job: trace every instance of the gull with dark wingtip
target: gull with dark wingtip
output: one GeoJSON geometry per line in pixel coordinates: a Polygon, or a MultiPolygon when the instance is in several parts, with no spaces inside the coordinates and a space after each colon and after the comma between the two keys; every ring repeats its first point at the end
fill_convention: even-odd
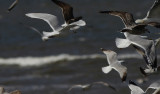
{"type": "Polygon", "coordinates": [[[53,31],[51,32],[45,32],[44,30],[42,37],[43,40],[49,40],[47,39],[52,38],[61,34],[62,33],[64,33],[66,31],[79,29],[81,26],[85,26],[86,25],[85,21],[81,20],[81,17],[74,18],[73,14],[73,10],[71,6],[67,4],[62,2],[62,1],[55,0],[51,0],[54,2],[61,7],[62,7],[63,13],[65,19],[65,23],[63,25],[59,25],[59,21],[57,17],[53,15],[45,13],[28,13],[25,15],[31,18],[34,18],[43,20],[49,24],[53,31]]]}
{"type": "Polygon", "coordinates": [[[144,24],[152,26],[159,28],[160,28],[160,0],[155,0],[154,4],[152,6],[148,12],[145,18],[141,19],[137,19],[136,22],[136,23],[140,24],[144,24]]]}
{"type": "Polygon", "coordinates": [[[125,61],[119,61],[117,58],[117,53],[113,51],[109,50],[106,50],[102,48],[101,49],[103,52],[107,57],[107,59],[109,66],[103,67],[102,66],[102,71],[107,74],[108,73],[113,69],[115,69],[120,75],[122,81],[125,81],[127,77],[127,68],[124,66],[120,64],[125,61]]]}
{"type": "Polygon", "coordinates": [[[152,40],[142,38],[140,35],[134,35],[127,32],[125,32],[124,34],[126,38],[127,39],[116,38],[116,46],[119,48],[125,48],[131,45],[133,45],[137,50],[143,57],[146,62],[147,66],[152,69],[154,69],[155,72],[157,68],[157,57],[155,45],[155,42],[152,40]]]}
{"type": "Polygon", "coordinates": [[[139,24],[135,23],[135,21],[132,14],[128,13],[129,12],[115,11],[100,11],[100,13],[103,13],[111,15],[120,17],[122,20],[125,26],[125,28],[124,28],[119,32],[128,32],[132,34],[139,34],[137,35],[142,34],[149,31],[144,27],[148,26],[144,24],[139,24]]]}
{"type": "Polygon", "coordinates": [[[15,0],[10,6],[8,9],[8,11],[10,11],[17,5],[18,1],[19,0],[15,0]]]}

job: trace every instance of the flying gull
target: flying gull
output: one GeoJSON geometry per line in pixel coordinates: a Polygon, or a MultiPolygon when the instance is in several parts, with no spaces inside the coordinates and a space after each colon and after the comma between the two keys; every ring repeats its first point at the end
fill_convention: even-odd
{"type": "Polygon", "coordinates": [[[124,66],[120,64],[124,61],[118,61],[117,57],[117,53],[113,51],[109,50],[106,50],[102,48],[100,49],[102,50],[105,55],[106,53],[107,59],[109,66],[103,67],[102,66],[102,71],[105,73],[109,73],[112,69],[112,68],[116,70],[120,75],[122,81],[125,81],[127,76],[127,68],[124,66]]]}
{"type": "Polygon", "coordinates": [[[145,18],[141,19],[137,19],[136,22],[136,23],[141,24],[145,24],[159,28],[160,28],[160,0],[155,0],[154,4],[152,6],[148,12],[145,18]]]}
{"type": "Polygon", "coordinates": [[[15,0],[10,6],[8,9],[8,11],[10,11],[17,5],[18,1],[19,0],[15,0]]]}
{"type": "Polygon", "coordinates": [[[156,89],[154,93],[152,94],[160,94],[160,80],[153,82],[146,90],[145,92],[147,92],[150,88],[155,89],[156,89]]]}
{"type": "Polygon", "coordinates": [[[61,33],[67,31],[71,30],[70,29],[78,26],[78,27],[86,25],[85,24],[85,22],[81,20],[80,20],[76,22],[74,22],[66,26],[63,26],[59,25],[59,22],[56,16],[50,14],[44,13],[29,13],[25,15],[32,18],[40,19],[45,21],[49,24],[53,31],[51,32],[47,32],[43,31],[42,39],[44,40],[48,40],[50,38],[57,36],[61,33]]]}
{"type": "Polygon", "coordinates": [[[106,87],[108,87],[115,91],[117,91],[117,89],[109,84],[105,82],[100,82],[102,81],[98,82],[94,82],[90,84],[80,85],[74,85],[70,88],[69,88],[68,92],[75,88],[79,88],[83,90],[84,91],[88,90],[92,88],[92,86],[98,85],[102,85],[106,87]]]}
{"type": "Polygon", "coordinates": [[[138,85],[137,87],[137,83],[136,85],[133,81],[129,80],[129,85],[128,85],[131,90],[131,94],[145,94],[145,93],[138,85]]]}
{"type": "Polygon", "coordinates": [[[119,32],[128,32],[132,34],[139,34],[137,35],[145,33],[147,31],[148,33],[148,31],[145,27],[147,26],[144,24],[139,24],[135,23],[135,21],[132,14],[131,14],[127,12],[117,11],[100,11],[100,13],[105,13],[110,15],[117,16],[121,18],[125,26],[125,28],[124,28],[119,32]]]}
{"type": "MultiPolygon", "coordinates": [[[[144,68],[140,67],[140,71],[141,71],[141,73],[145,76],[149,75],[149,74],[155,73],[155,72],[160,71],[160,66],[158,66],[156,69],[154,69],[150,67],[146,68],[145,70],[144,68]]],[[[147,60],[147,56],[145,55],[145,52],[139,47],[134,45],[132,45],[136,49],[139,54],[141,54],[143,57],[144,58],[145,62],[148,62],[148,60],[147,60]]],[[[159,42],[160,42],[160,38],[157,39],[154,41],[154,44],[155,44],[155,48],[159,45],[159,42]]],[[[157,66],[157,55],[155,56],[154,65],[156,67],[157,66]]],[[[153,49],[154,47],[151,47],[151,50],[155,50],[153,49]]],[[[155,49],[156,50],[156,49],[155,49]]]]}
{"type": "Polygon", "coordinates": [[[132,45],[144,51],[141,51],[141,53],[144,52],[144,55],[143,55],[146,62],[149,68],[150,67],[154,69],[158,68],[157,67],[157,57],[155,45],[154,41],[152,40],[142,38],[140,35],[134,35],[127,32],[124,33],[124,34],[126,38],[127,39],[116,38],[116,46],[119,48],[125,48],[131,45],[132,45]]]}

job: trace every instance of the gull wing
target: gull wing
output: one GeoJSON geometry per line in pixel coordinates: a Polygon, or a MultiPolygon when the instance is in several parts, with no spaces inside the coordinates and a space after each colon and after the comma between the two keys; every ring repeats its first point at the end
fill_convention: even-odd
{"type": "Polygon", "coordinates": [[[96,82],[92,83],[92,85],[96,85],[99,84],[110,88],[114,90],[115,91],[117,91],[117,89],[111,85],[105,82],[99,81],[101,82],[96,82]]]}
{"type": "Polygon", "coordinates": [[[128,33],[127,38],[130,40],[132,44],[139,47],[144,50],[145,54],[145,55],[142,56],[147,56],[143,58],[147,58],[149,64],[152,64],[152,67],[155,67],[156,65],[156,54],[154,42],[153,40],[144,39],[139,36],[141,35],[133,35],[128,33]]]}
{"type": "Polygon", "coordinates": [[[115,11],[100,11],[100,13],[105,13],[115,16],[117,16],[121,18],[126,28],[127,27],[134,26],[135,25],[135,21],[132,14],[128,13],[129,12],[115,11]]]}
{"type": "Polygon", "coordinates": [[[154,4],[152,6],[148,12],[146,18],[160,18],[160,0],[155,0],[154,4]]]}
{"type": "Polygon", "coordinates": [[[109,64],[109,65],[113,63],[116,63],[118,61],[117,58],[117,53],[113,51],[109,50],[102,49],[103,53],[107,56],[107,60],[109,64]]]}
{"type": "Polygon", "coordinates": [[[15,0],[10,6],[8,9],[8,11],[10,11],[17,5],[18,1],[19,0],[15,0]]]}
{"type": "Polygon", "coordinates": [[[160,80],[153,82],[146,90],[145,92],[149,91],[147,90],[151,88],[154,89],[160,89],[160,80]]]}
{"type": "Polygon", "coordinates": [[[122,63],[118,62],[117,63],[111,64],[111,67],[115,69],[120,75],[122,81],[125,81],[127,77],[127,68],[124,66],[120,64],[122,63]]]}
{"type": "Polygon", "coordinates": [[[116,38],[115,43],[116,41],[116,46],[119,48],[126,48],[131,45],[131,43],[128,39],[116,38]]]}
{"type": "Polygon", "coordinates": [[[138,86],[132,81],[130,79],[129,84],[130,85],[128,85],[131,91],[131,94],[144,94],[145,92],[138,86]]]}
{"type": "Polygon", "coordinates": [[[25,15],[32,18],[40,19],[46,21],[53,30],[54,31],[55,31],[61,27],[59,26],[58,25],[58,20],[56,16],[50,14],[44,13],[29,13],[25,15]]]}
{"type": "Polygon", "coordinates": [[[112,67],[110,66],[106,66],[108,67],[102,67],[102,71],[107,74],[108,73],[112,70],[112,67]]]}
{"type": "Polygon", "coordinates": [[[67,22],[72,19],[74,18],[73,13],[73,8],[68,4],[58,0],[51,0],[60,7],[61,7],[63,12],[63,16],[66,22],[67,22]]]}

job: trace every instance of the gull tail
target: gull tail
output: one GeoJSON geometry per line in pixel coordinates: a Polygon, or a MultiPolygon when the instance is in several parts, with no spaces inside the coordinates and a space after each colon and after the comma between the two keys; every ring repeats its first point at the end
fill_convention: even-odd
{"type": "Polygon", "coordinates": [[[42,41],[43,39],[43,41],[47,41],[48,40],[51,33],[49,32],[47,32],[43,31],[42,41]]]}
{"type": "Polygon", "coordinates": [[[112,67],[110,66],[106,66],[108,67],[102,67],[102,71],[107,74],[108,73],[112,70],[112,67]]]}
{"type": "Polygon", "coordinates": [[[116,46],[119,48],[124,48],[128,47],[131,43],[129,40],[120,38],[116,38],[115,43],[116,41],[116,46]]]}

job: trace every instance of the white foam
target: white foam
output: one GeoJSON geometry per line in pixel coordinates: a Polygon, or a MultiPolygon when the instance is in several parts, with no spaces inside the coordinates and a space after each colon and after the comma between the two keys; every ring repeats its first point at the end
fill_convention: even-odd
{"type": "MultiPolygon", "coordinates": [[[[40,57],[32,57],[28,56],[26,57],[22,57],[6,58],[0,58],[0,65],[16,65],[14,64],[21,66],[40,66],[46,64],[53,63],[64,60],[69,61],[79,60],[92,59],[101,58],[105,59],[107,57],[103,54],[99,54],[83,55],[73,55],[65,54],[61,54],[59,55],[55,55],[40,57]]],[[[129,58],[143,59],[140,55],[135,53],[136,54],[119,54],[118,57],[120,59],[131,59],[129,58]]],[[[158,56],[159,57],[160,59],[160,56],[158,56]]]]}

